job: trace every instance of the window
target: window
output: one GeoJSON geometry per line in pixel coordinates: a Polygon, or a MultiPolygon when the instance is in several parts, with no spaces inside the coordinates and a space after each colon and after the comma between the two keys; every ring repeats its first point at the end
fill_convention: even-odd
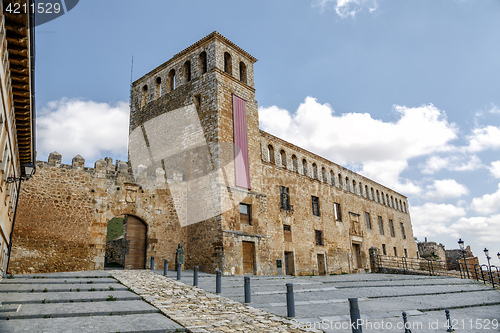
{"type": "Polygon", "coordinates": [[[350,192],[350,188],[349,179],[347,176],[345,179],[346,191],[350,192]]]}
{"type": "Polygon", "coordinates": [[[275,161],[274,153],[274,149],[272,145],[268,145],[268,161],[272,163],[276,162],[275,161]]]}
{"type": "Polygon", "coordinates": [[[302,161],[303,174],[304,176],[308,176],[308,171],[307,162],[304,158],[302,161]]]}
{"type": "Polygon", "coordinates": [[[312,197],[312,211],[314,216],[320,216],[320,210],[319,197],[313,196],[312,197]]]}
{"type": "Polygon", "coordinates": [[[380,202],[380,197],[379,192],[377,189],[376,192],[377,202],[381,203],[380,202]]]}
{"type": "Polygon", "coordinates": [[[186,83],[191,81],[191,63],[190,61],[186,61],[183,66],[183,72],[185,80],[186,83]]]}
{"type": "Polygon", "coordinates": [[[378,222],[380,235],[384,235],[385,234],[384,229],[383,221],[381,216],[378,216],[378,222]]]}
{"type": "Polygon", "coordinates": [[[294,155],[292,155],[292,168],[294,172],[298,172],[298,164],[297,157],[294,155]]]}
{"type": "Polygon", "coordinates": [[[353,193],[357,194],[356,193],[356,182],[354,179],[352,182],[353,189],[353,193]]]}
{"type": "Polygon", "coordinates": [[[383,255],[387,255],[386,246],[385,244],[382,244],[382,247],[383,255]]]}
{"type": "Polygon", "coordinates": [[[365,194],[366,198],[370,199],[369,198],[369,196],[368,187],[369,186],[365,185],[365,194]]]}
{"type": "Polygon", "coordinates": [[[205,51],[204,51],[200,53],[199,58],[199,65],[201,74],[205,74],[207,71],[207,55],[205,51]]]}
{"type": "Polygon", "coordinates": [[[239,207],[240,215],[240,223],[245,224],[251,225],[251,205],[247,204],[240,203],[239,207]]]}
{"type": "Polygon", "coordinates": [[[391,204],[392,202],[391,206],[392,208],[396,207],[394,205],[394,200],[392,196],[391,197],[391,204]]]}
{"type": "Polygon", "coordinates": [[[148,87],[147,85],[144,85],[142,89],[142,90],[141,107],[145,106],[147,103],[148,87]]]}
{"type": "Polygon", "coordinates": [[[402,237],[404,239],[406,239],[405,228],[404,229],[404,225],[401,221],[400,225],[402,237]]]}
{"type": "Polygon", "coordinates": [[[316,163],[314,163],[312,164],[313,172],[313,177],[314,179],[318,179],[318,171],[316,163]]]}
{"type": "Polygon", "coordinates": [[[393,222],[390,218],[389,220],[389,225],[390,229],[391,237],[395,237],[395,231],[393,222]]]}
{"type": "Polygon", "coordinates": [[[367,229],[371,230],[372,228],[371,220],[370,215],[368,212],[365,212],[365,220],[367,229]]]}
{"type": "Polygon", "coordinates": [[[408,257],[407,249],[405,247],[404,252],[404,256],[407,257],[408,257]]]}
{"type": "Polygon", "coordinates": [[[280,210],[285,211],[290,211],[291,209],[289,194],[289,188],[282,186],[280,186],[280,210]]]}
{"type": "Polygon", "coordinates": [[[157,77],[156,79],[155,96],[157,98],[161,97],[161,87],[162,89],[161,82],[161,77],[157,77]]]}
{"type": "Polygon", "coordinates": [[[175,70],[173,69],[171,69],[168,75],[168,91],[173,91],[175,88],[175,70]]]}
{"type": "Polygon", "coordinates": [[[323,241],[323,237],[322,232],[321,230],[315,230],[315,233],[316,245],[320,245],[320,246],[324,245],[323,241]]]}
{"type": "Polygon", "coordinates": [[[286,158],[286,154],[284,150],[281,150],[280,153],[280,164],[285,167],[286,167],[287,162],[286,158]]]}
{"type": "Polygon", "coordinates": [[[363,196],[363,187],[360,181],[359,184],[359,192],[360,196],[363,196]]]}
{"type": "Polygon", "coordinates": [[[398,257],[397,256],[397,248],[396,247],[392,248],[394,249],[394,256],[398,257]]]}
{"type": "Polygon", "coordinates": [[[240,62],[239,64],[240,80],[241,82],[246,83],[247,83],[247,67],[244,62],[240,62]]]}
{"type": "Polygon", "coordinates": [[[224,55],[224,71],[229,74],[232,75],[232,62],[231,55],[227,52],[225,52],[224,55]]]}
{"type": "Polygon", "coordinates": [[[334,203],[334,210],[335,220],[338,221],[342,221],[341,208],[340,204],[338,203],[334,203]]]}
{"type": "Polygon", "coordinates": [[[338,175],[338,187],[342,188],[342,177],[340,173],[338,175]]]}
{"type": "Polygon", "coordinates": [[[404,201],[403,204],[404,210],[402,210],[406,213],[407,213],[407,209],[406,204],[404,201]]]}
{"type": "Polygon", "coordinates": [[[334,172],[332,171],[330,171],[331,185],[333,186],[335,185],[335,181],[334,172]]]}
{"type": "Polygon", "coordinates": [[[386,203],[385,200],[385,196],[383,192],[381,192],[382,202],[385,206],[386,203]]]}
{"type": "Polygon", "coordinates": [[[373,200],[375,200],[374,191],[373,187],[371,187],[371,200],[375,201],[373,200]]]}
{"type": "Polygon", "coordinates": [[[291,227],[292,226],[284,224],[286,225],[283,225],[284,237],[284,241],[287,242],[292,242],[292,238],[291,227]]]}
{"type": "Polygon", "coordinates": [[[326,169],[323,166],[322,168],[322,181],[324,182],[328,182],[326,169]]]}

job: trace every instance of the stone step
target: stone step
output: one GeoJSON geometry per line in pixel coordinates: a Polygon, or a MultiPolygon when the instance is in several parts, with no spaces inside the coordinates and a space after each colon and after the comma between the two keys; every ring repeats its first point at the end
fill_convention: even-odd
{"type": "Polygon", "coordinates": [[[101,278],[96,278],[44,278],[40,279],[36,278],[23,278],[5,279],[1,281],[1,284],[11,285],[18,284],[83,284],[106,283],[119,283],[115,279],[106,277],[105,278],[101,278]]]}
{"type": "Polygon", "coordinates": [[[128,315],[135,314],[158,313],[158,309],[142,301],[134,300],[130,301],[111,301],[97,302],[63,303],[37,304],[21,304],[15,311],[7,312],[0,312],[0,320],[30,319],[35,318],[50,318],[73,317],[96,316],[128,315]]]}
{"type": "Polygon", "coordinates": [[[1,304],[5,305],[10,304],[28,304],[61,303],[86,302],[108,301],[108,299],[114,298],[119,301],[126,300],[139,300],[142,298],[133,292],[122,290],[113,290],[115,291],[75,292],[41,293],[7,293],[1,297],[1,304]]]}
{"type": "Polygon", "coordinates": [[[39,318],[8,320],[0,320],[0,332],[5,333],[30,332],[30,333],[59,332],[91,333],[124,332],[132,333],[135,332],[154,333],[175,332],[185,332],[186,330],[181,326],[159,313],[149,313],[147,314],[115,315],[111,316],[98,316],[63,318],[49,318],[45,319],[39,318]]]}
{"type": "Polygon", "coordinates": [[[128,288],[116,282],[112,283],[107,283],[77,284],[6,284],[0,283],[0,293],[19,293],[42,292],[63,292],[94,291],[104,291],[123,290],[127,290],[128,288]]]}
{"type": "Polygon", "coordinates": [[[67,272],[45,273],[28,274],[24,274],[14,275],[14,279],[19,278],[33,278],[37,279],[48,278],[62,278],[60,279],[69,278],[107,278],[112,276],[108,272],[100,270],[102,271],[87,271],[67,272]]]}

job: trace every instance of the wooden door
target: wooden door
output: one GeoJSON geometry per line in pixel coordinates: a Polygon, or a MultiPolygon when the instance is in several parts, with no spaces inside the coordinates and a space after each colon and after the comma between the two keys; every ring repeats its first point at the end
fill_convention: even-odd
{"type": "Polygon", "coordinates": [[[352,244],[353,250],[353,257],[352,255],[353,261],[353,268],[355,269],[362,268],[361,256],[360,251],[360,245],[358,244],[352,244]]]}
{"type": "Polygon", "coordinates": [[[124,269],[145,269],[146,253],[146,238],[147,230],[146,226],[142,221],[135,217],[131,216],[127,216],[126,221],[126,249],[125,262],[124,269]]]}
{"type": "Polygon", "coordinates": [[[255,274],[255,246],[254,242],[249,242],[243,241],[242,243],[243,257],[243,274],[255,274]]]}
{"type": "Polygon", "coordinates": [[[288,275],[294,275],[294,267],[293,252],[285,252],[285,274],[288,275]]]}
{"type": "Polygon", "coordinates": [[[325,255],[323,254],[317,254],[318,273],[320,275],[326,275],[325,257],[325,255]]]}

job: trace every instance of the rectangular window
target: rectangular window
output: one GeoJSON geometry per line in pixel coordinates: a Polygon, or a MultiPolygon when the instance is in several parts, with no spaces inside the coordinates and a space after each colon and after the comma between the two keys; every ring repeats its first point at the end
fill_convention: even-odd
{"type": "Polygon", "coordinates": [[[320,216],[320,210],[319,201],[319,197],[313,196],[312,197],[312,211],[314,216],[320,216]]]}
{"type": "Polygon", "coordinates": [[[404,256],[407,257],[408,257],[407,250],[408,249],[404,249],[404,256]]]}
{"type": "Polygon", "coordinates": [[[371,230],[372,228],[371,220],[370,218],[370,214],[367,212],[365,212],[365,220],[367,229],[371,230]]]}
{"type": "Polygon", "coordinates": [[[380,235],[384,235],[384,228],[383,221],[381,216],[378,216],[378,223],[379,227],[380,235]]]}
{"type": "Polygon", "coordinates": [[[289,225],[283,225],[284,237],[284,241],[287,242],[292,242],[291,226],[289,225]]]}
{"type": "Polygon", "coordinates": [[[280,186],[280,209],[283,211],[289,211],[291,210],[289,194],[289,188],[282,186],[280,186]]]}
{"type": "Polygon", "coordinates": [[[395,237],[395,231],[393,222],[390,218],[389,220],[389,225],[390,229],[391,237],[395,237]]]}
{"type": "Polygon", "coordinates": [[[240,223],[245,224],[251,225],[251,205],[247,204],[240,203],[239,207],[240,217],[240,223]]]}
{"type": "Polygon", "coordinates": [[[404,239],[406,239],[405,228],[404,229],[404,225],[401,221],[400,225],[402,237],[404,239]]]}
{"type": "Polygon", "coordinates": [[[396,247],[392,248],[394,249],[394,256],[398,257],[397,256],[397,251],[396,247]]]}
{"type": "Polygon", "coordinates": [[[342,221],[341,208],[340,204],[338,203],[334,203],[334,210],[335,220],[338,221],[342,221]]]}
{"type": "Polygon", "coordinates": [[[385,244],[382,244],[382,247],[383,255],[387,255],[386,246],[385,244]]]}
{"type": "Polygon", "coordinates": [[[321,246],[325,244],[323,244],[323,240],[322,231],[321,230],[315,230],[316,245],[320,245],[321,246]]]}

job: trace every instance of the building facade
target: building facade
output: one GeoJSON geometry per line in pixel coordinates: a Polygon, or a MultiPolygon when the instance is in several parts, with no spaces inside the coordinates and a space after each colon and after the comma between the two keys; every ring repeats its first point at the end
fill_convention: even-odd
{"type": "MultiPolygon", "coordinates": [[[[10,13],[4,9],[15,1],[2,1],[1,0],[0,27],[0,87],[2,98],[0,104],[0,209],[0,280],[6,272],[12,233],[14,226],[16,201],[18,194],[19,182],[8,182],[8,178],[18,178],[24,175],[24,166],[35,161],[34,150],[34,90],[33,86],[34,56],[34,43],[31,31],[32,17],[28,13],[21,14],[10,13]]],[[[21,5],[29,1],[16,1],[21,5]]]]}
{"type": "MultiPolygon", "coordinates": [[[[376,246],[383,254],[416,257],[416,251],[406,197],[386,187],[259,129],[258,107],[255,95],[253,68],[255,58],[215,31],[132,83],[129,137],[129,161],[115,164],[100,159],[92,169],[84,167],[79,156],[71,166],[61,165],[61,156],[53,153],[47,162],[38,162],[38,172],[27,187],[21,217],[22,229],[18,236],[17,266],[19,271],[29,270],[43,271],[33,258],[49,266],[53,263],[27,236],[42,233],[51,238],[50,244],[64,244],[50,249],[67,248],[73,258],[79,257],[81,269],[98,269],[104,266],[107,222],[115,216],[125,216],[123,242],[124,268],[143,268],[149,265],[147,257],[164,258],[173,263],[178,242],[183,244],[188,268],[196,265],[206,272],[220,269],[226,274],[333,274],[370,271],[368,249],[376,246]],[[80,257],[72,248],[86,249],[80,257]],[[46,221],[36,221],[42,213],[46,221]],[[85,205],[86,213],[78,210],[85,205]]],[[[44,243],[43,237],[36,242],[44,243]]]]}

